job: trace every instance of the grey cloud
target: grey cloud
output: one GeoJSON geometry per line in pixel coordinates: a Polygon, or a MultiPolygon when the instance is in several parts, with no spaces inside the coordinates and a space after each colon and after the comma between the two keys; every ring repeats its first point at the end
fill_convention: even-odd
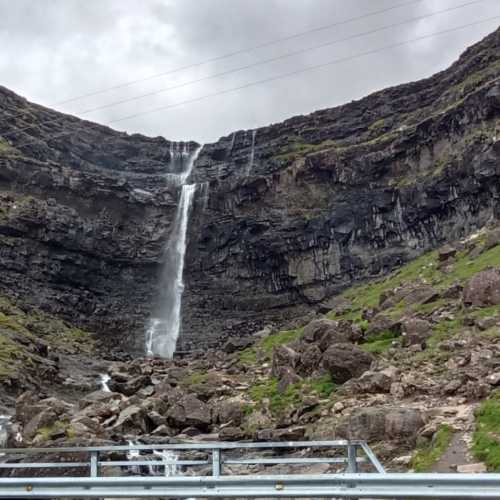
{"type": "MultiPolygon", "coordinates": [[[[33,100],[48,105],[67,98],[201,61],[222,54],[394,5],[402,0],[360,0],[353,2],[342,0],[146,0],[0,0],[0,83],[33,100]]],[[[173,140],[194,139],[202,142],[211,141],[234,130],[252,128],[361,97],[377,89],[427,76],[449,65],[465,48],[496,28],[495,23],[489,22],[452,33],[267,84],[146,115],[118,124],[119,129],[153,135],[162,135],[173,140]]],[[[125,116],[183,101],[337,58],[343,57],[500,13],[497,0],[484,0],[478,4],[372,35],[312,51],[274,63],[260,66],[138,101],[82,116],[103,123],[125,116]]],[[[58,107],[61,111],[73,113],[113,101],[160,89],[277,55],[464,3],[464,0],[421,0],[397,10],[177,73],[58,107]]]]}

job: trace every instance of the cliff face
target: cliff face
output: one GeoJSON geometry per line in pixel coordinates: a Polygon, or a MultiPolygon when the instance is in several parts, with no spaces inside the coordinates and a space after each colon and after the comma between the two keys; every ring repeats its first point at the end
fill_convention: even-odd
{"type": "MultiPolygon", "coordinates": [[[[23,303],[36,306],[86,327],[106,334],[104,339],[125,344],[127,348],[143,346],[143,331],[153,300],[163,245],[175,215],[178,189],[165,174],[179,168],[178,164],[169,165],[173,145],[165,139],[123,134],[101,126],[57,113],[30,103],[4,88],[0,88],[0,288],[23,303]],[[13,134],[12,127],[25,130],[13,134]]],[[[186,143],[187,150],[196,147],[196,143],[186,143]]]]}
{"type": "Polygon", "coordinates": [[[500,134],[498,123],[500,104],[500,30],[464,53],[452,67],[428,79],[388,89],[343,106],[293,118],[282,123],[251,131],[240,131],[204,147],[195,172],[195,182],[209,184],[207,209],[193,219],[187,265],[183,346],[194,346],[201,341],[227,334],[239,335],[272,320],[281,322],[309,310],[354,281],[381,275],[427,249],[462,236],[498,216],[500,134]]]}
{"type": "MultiPolygon", "coordinates": [[[[191,179],[199,185],[189,228],[180,349],[220,342],[227,335],[241,335],[271,321],[285,322],[323,302],[350,283],[384,273],[429,248],[460,237],[498,215],[500,134],[497,126],[500,107],[500,30],[470,49],[451,68],[428,79],[378,92],[361,100],[252,131],[239,131],[203,147],[191,179]]],[[[0,87],[0,288],[22,303],[35,305],[102,334],[110,344],[139,349],[143,343],[143,330],[158,291],[162,250],[174,220],[180,189],[165,176],[179,166],[170,164],[171,143],[164,139],[124,134],[32,104],[0,87]],[[10,135],[11,126],[27,130],[10,135]]]]}

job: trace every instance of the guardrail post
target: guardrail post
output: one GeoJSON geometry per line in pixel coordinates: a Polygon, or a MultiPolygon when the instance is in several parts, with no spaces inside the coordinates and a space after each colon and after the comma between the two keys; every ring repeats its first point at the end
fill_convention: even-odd
{"type": "Polygon", "coordinates": [[[220,450],[218,449],[213,449],[212,452],[212,473],[213,477],[219,477],[220,475],[221,470],[220,459],[220,450]]]}
{"type": "Polygon", "coordinates": [[[90,452],[90,476],[93,477],[97,477],[98,475],[98,453],[97,451],[94,451],[90,452]]]}
{"type": "Polygon", "coordinates": [[[356,445],[350,444],[348,444],[347,449],[347,460],[348,458],[347,471],[349,473],[355,473],[358,471],[357,462],[357,454],[356,445]]]}

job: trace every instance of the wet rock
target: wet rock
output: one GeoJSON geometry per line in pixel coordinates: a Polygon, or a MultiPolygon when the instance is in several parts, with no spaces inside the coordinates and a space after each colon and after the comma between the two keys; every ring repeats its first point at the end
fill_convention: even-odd
{"type": "Polygon", "coordinates": [[[356,346],[352,344],[344,343],[341,343],[330,346],[323,355],[322,364],[323,369],[328,372],[336,383],[343,383],[352,378],[361,376],[363,372],[368,370],[374,358],[370,354],[366,353],[356,346]]]}
{"type": "Polygon", "coordinates": [[[483,271],[476,273],[465,285],[463,293],[463,304],[470,306],[487,306],[500,304],[500,269],[496,268],[490,268],[483,271]]]}

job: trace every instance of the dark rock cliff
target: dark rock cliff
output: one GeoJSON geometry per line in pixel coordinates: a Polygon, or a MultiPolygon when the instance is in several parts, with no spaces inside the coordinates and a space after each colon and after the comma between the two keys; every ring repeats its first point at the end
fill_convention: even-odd
{"type": "MultiPolygon", "coordinates": [[[[163,245],[175,215],[179,189],[164,175],[177,169],[180,165],[170,163],[171,147],[180,147],[164,139],[119,133],[108,128],[67,116],[30,103],[4,88],[0,88],[0,288],[23,303],[40,307],[90,329],[107,334],[105,338],[135,347],[143,346],[143,329],[153,303],[163,245]]],[[[186,143],[186,149],[195,149],[196,143],[186,143]]]]}
{"type": "MultiPolygon", "coordinates": [[[[471,48],[447,70],[425,80],[384,90],[352,103],[298,117],[254,131],[240,131],[203,147],[191,180],[200,184],[190,224],[180,349],[221,341],[227,334],[240,335],[271,321],[284,322],[323,302],[351,282],[381,275],[425,250],[465,234],[498,215],[499,176],[500,40],[499,30],[471,48]]],[[[162,248],[173,222],[179,191],[165,174],[178,166],[170,164],[171,143],[164,139],[125,134],[37,106],[0,87],[0,288],[20,302],[42,308],[98,332],[111,346],[142,347],[144,326],[157,294],[162,248]]]]}
{"type": "Polygon", "coordinates": [[[381,275],[428,249],[466,234],[499,215],[500,133],[498,122],[500,107],[500,30],[465,52],[450,68],[430,78],[378,92],[356,102],[298,117],[254,131],[240,131],[204,147],[197,164],[194,181],[208,184],[208,200],[204,211],[195,215],[191,228],[186,282],[183,347],[226,334],[238,335],[273,320],[282,322],[311,308],[354,281],[381,275]]]}

